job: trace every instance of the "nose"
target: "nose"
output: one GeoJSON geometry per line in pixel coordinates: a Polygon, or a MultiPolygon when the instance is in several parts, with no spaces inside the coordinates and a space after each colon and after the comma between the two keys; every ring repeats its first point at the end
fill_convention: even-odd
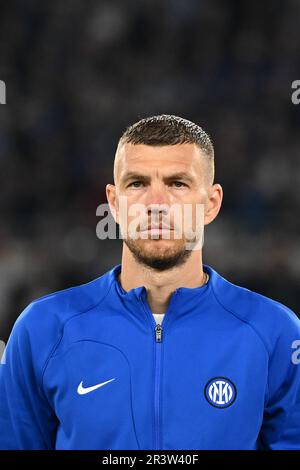
{"type": "Polygon", "coordinates": [[[168,192],[166,189],[164,184],[160,182],[155,182],[151,185],[149,185],[146,197],[146,203],[147,205],[156,204],[168,204],[168,192]]]}
{"type": "Polygon", "coordinates": [[[168,205],[165,203],[160,203],[156,204],[150,204],[147,208],[147,214],[149,217],[154,216],[154,217],[159,218],[163,216],[167,216],[167,215],[169,211],[168,205]]]}
{"type": "Polygon", "coordinates": [[[151,215],[151,213],[163,215],[167,215],[169,208],[169,200],[167,192],[163,187],[157,184],[157,185],[150,187],[147,196],[146,200],[146,204],[148,215],[151,215]]]}

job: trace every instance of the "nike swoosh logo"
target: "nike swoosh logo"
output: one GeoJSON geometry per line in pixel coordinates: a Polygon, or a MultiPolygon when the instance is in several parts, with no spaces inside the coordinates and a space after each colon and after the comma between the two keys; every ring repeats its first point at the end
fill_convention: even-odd
{"type": "Polygon", "coordinates": [[[81,395],[87,394],[105,385],[110,382],[111,382],[116,379],[114,378],[109,380],[89,387],[84,387],[83,385],[83,381],[78,385],[77,392],[80,396],[81,395]]]}

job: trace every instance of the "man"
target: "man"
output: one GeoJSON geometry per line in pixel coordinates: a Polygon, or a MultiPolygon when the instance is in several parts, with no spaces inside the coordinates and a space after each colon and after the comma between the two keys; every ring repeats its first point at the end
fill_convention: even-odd
{"type": "Polygon", "coordinates": [[[16,322],[6,349],[5,362],[1,367],[0,392],[0,447],[7,449],[300,449],[300,371],[296,346],[300,338],[300,323],[296,315],[284,305],[227,281],[210,266],[202,263],[202,229],[218,215],[222,200],[222,187],[214,182],[214,151],[210,138],[199,126],[176,116],[162,115],[143,119],[127,129],[119,141],[115,159],[114,183],[106,186],[109,205],[123,236],[122,262],[91,282],[42,297],[28,305],[16,322]],[[185,207],[202,208],[200,222],[194,209],[181,223],[177,213],[185,214],[185,207]],[[136,205],[143,208],[138,218],[134,218],[136,205]],[[119,210],[123,200],[128,204],[126,212],[119,210]]]}

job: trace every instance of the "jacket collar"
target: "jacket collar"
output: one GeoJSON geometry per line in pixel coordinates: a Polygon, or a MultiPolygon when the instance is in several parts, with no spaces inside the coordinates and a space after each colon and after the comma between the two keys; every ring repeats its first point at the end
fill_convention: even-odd
{"type": "MultiPolygon", "coordinates": [[[[145,299],[147,295],[147,291],[145,286],[141,285],[128,291],[125,291],[119,282],[118,277],[121,270],[121,263],[115,266],[111,269],[109,274],[111,283],[113,284],[117,293],[122,300],[131,300],[144,298],[145,299]]],[[[201,296],[209,290],[213,286],[216,284],[219,276],[217,272],[210,266],[204,263],[203,264],[203,269],[209,276],[208,282],[204,285],[195,288],[183,287],[183,286],[176,289],[175,292],[180,293],[180,298],[183,300],[201,296]]]]}

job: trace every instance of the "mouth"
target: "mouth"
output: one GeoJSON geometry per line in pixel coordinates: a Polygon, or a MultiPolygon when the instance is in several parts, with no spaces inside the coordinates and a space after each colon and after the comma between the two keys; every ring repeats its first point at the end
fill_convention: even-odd
{"type": "Polygon", "coordinates": [[[147,237],[154,238],[158,238],[165,237],[168,239],[170,238],[170,234],[173,230],[172,228],[163,226],[161,225],[157,226],[153,225],[149,225],[146,229],[140,231],[147,234],[147,237]]]}
{"type": "Polygon", "coordinates": [[[158,225],[147,225],[149,226],[145,229],[141,230],[142,231],[151,231],[151,232],[155,231],[159,232],[168,231],[172,231],[174,230],[170,227],[163,226],[162,224],[158,225]]]}

